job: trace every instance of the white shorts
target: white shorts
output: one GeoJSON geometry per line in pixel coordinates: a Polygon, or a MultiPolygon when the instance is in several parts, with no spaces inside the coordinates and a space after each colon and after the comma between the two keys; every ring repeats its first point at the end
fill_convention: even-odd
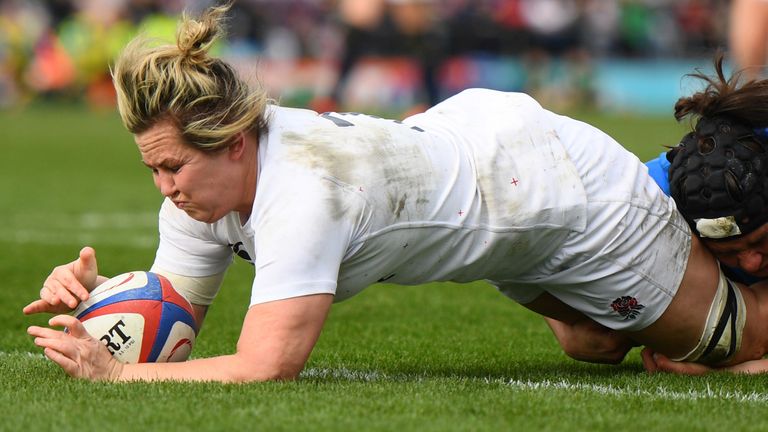
{"type": "Polygon", "coordinates": [[[667,197],[647,174],[647,169],[636,157],[617,146],[608,144],[611,139],[596,133],[594,129],[582,124],[564,124],[561,138],[580,133],[595,134],[594,146],[586,150],[583,145],[570,148],[566,138],[563,142],[581,177],[587,193],[587,225],[585,231],[571,233],[557,253],[543,263],[532,276],[520,281],[493,281],[504,294],[523,304],[531,301],[546,291],[570,306],[609,328],[634,331],[643,329],[657,320],[666,309],[677,291],[686,269],[691,246],[690,229],[676,208],[673,200],[667,197]]]}

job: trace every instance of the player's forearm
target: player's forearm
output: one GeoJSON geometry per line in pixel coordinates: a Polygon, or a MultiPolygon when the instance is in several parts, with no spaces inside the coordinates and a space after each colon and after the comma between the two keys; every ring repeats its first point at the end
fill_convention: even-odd
{"type": "Polygon", "coordinates": [[[741,294],[746,304],[746,315],[741,347],[734,358],[729,363],[731,365],[762,358],[768,351],[768,337],[766,337],[766,323],[768,323],[768,290],[758,289],[756,290],[749,287],[740,287],[741,294]]]}
{"type": "Polygon", "coordinates": [[[123,364],[116,381],[194,381],[239,382],[264,381],[286,379],[295,379],[300,371],[293,367],[271,367],[262,362],[262,366],[254,366],[255,361],[246,359],[241,355],[236,354],[172,363],[155,363],[123,364]]]}

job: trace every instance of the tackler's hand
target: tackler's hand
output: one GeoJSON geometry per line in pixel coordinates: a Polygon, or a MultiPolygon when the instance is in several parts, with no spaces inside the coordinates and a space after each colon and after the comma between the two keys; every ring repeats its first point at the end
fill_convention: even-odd
{"type": "Polygon", "coordinates": [[[720,368],[715,368],[701,364],[689,362],[679,362],[671,360],[667,357],[648,348],[644,348],[641,354],[644,367],[650,373],[663,372],[686,375],[703,375],[715,371],[719,371],[735,373],[754,374],[764,373],[768,372],[768,359],[763,359],[748,361],[742,363],[720,368]]]}
{"type": "Polygon", "coordinates": [[[641,351],[641,356],[644,367],[648,373],[664,372],[687,375],[703,375],[716,370],[706,365],[690,362],[679,362],[671,360],[662,354],[658,353],[647,347],[641,351]]]}
{"type": "Polygon", "coordinates": [[[90,291],[97,285],[98,275],[98,268],[94,249],[85,246],[80,252],[77,259],[69,263],[56,267],[46,279],[40,291],[40,299],[34,301],[23,308],[24,314],[32,314],[45,312],[52,313],[59,313],[68,312],[76,308],[79,303],[88,299],[90,291]]]}

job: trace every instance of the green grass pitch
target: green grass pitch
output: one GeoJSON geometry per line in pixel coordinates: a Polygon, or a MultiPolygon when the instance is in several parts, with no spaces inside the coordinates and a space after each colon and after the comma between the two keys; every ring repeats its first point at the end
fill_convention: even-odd
{"type": "MultiPolygon", "coordinates": [[[[59,106],[0,112],[0,353],[0,431],[165,430],[383,430],[435,431],[454,430],[570,430],[611,431],[631,429],[682,431],[767,430],[768,378],[718,374],[696,378],[645,374],[635,349],[620,366],[592,365],[572,361],[561,352],[543,321],[483,284],[435,284],[419,287],[375,286],[333,308],[326,327],[300,381],[238,385],[169,383],[92,383],[68,378],[57,366],[44,359],[25,332],[26,326],[45,323],[46,317],[21,315],[22,306],[36,297],[42,282],[54,264],[71,261],[83,244],[96,247],[102,275],[149,268],[156,243],[155,214],[161,200],[133,144],[114,113],[95,113],[79,107],[59,106]]],[[[231,353],[248,303],[251,267],[240,262],[229,271],[224,288],[209,314],[192,355],[200,357],[231,353]]],[[[675,144],[684,130],[671,119],[576,113],[572,114],[607,131],[644,160],[658,155],[664,144],[675,144]]]]}

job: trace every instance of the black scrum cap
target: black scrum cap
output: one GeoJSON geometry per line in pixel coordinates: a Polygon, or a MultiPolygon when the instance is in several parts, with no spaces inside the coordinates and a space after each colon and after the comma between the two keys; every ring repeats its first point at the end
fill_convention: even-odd
{"type": "Polygon", "coordinates": [[[755,133],[751,127],[724,117],[702,118],[698,122],[694,131],[684,136],[680,144],[666,155],[670,161],[670,192],[682,214],[695,233],[703,238],[718,240],[731,240],[747,234],[768,222],[768,156],[765,139],[755,133]]]}

